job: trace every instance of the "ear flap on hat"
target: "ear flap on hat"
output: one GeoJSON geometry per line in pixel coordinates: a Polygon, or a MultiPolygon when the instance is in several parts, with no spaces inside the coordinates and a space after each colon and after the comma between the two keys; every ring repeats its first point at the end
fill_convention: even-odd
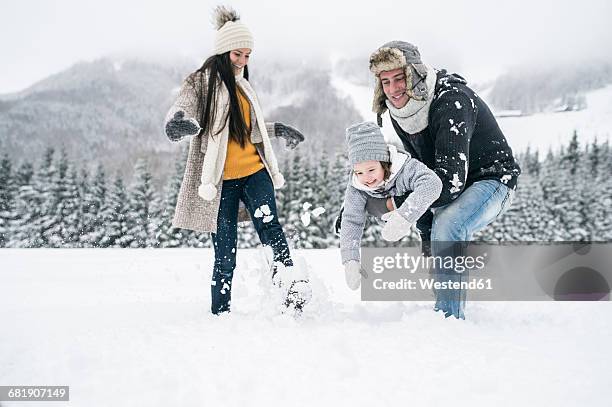
{"type": "Polygon", "coordinates": [[[372,108],[372,111],[380,115],[385,112],[386,108],[385,101],[386,97],[384,93],[380,79],[376,76],[376,80],[374,92],[372,108]]]}
{"type": "Polygon", "coordinates": [[[428,92],[428,88],[426,79],[428,73],[427,66],[423,64],[409,64],[409,69],[407,68],[412,74],[411,88],[410,96],[416,100],[422,101],[427,99],[428,92]]]}

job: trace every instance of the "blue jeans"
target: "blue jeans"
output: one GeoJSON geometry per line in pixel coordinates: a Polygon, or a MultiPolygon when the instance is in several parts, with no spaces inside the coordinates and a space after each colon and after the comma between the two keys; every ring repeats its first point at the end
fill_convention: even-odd
{"type": "MultiPolygon", "coordinates": [[[[433,220],[431,233],[432,255],[444,257],[449,256],[455,257],[462,255],[465,242],[471,241],[475,233],[483,229],[489,224],[502,215],[512,203],[514,191],[497,180],[481,180],[471,185],[456,199],[451,203],[442,207],[432,208],[433,220]]],[[[437,290],[436,295],[435,311],[443,311],[446,317],[453,315],[457,318],[465,319],[464,311],[466,298],[466,290],[437,290]]],[[[468,278],[468,272],[456,273],[453,268],[447,269],[442,268],[434,270],[436,278],[445,281],[462,281],[468,278]]]]}
{"type": "Polygon", "coordinates": [[[212,313],[217,314],[230,310],[232,279],[236,264],[237,224],[239,205],[240,200],[244,203],[250,215],[257,233],[262,244],[271,246],[274,254],[274,261],[289,266],[293,265],[285,235],[279,222],[278,217],[273,185],[266,168],[244,178],[229,180],[224,180],[222,185],[221,200],[217,222],[217,232],[212,234],[215,256],[215,260],[211,285],[212,313]]]}

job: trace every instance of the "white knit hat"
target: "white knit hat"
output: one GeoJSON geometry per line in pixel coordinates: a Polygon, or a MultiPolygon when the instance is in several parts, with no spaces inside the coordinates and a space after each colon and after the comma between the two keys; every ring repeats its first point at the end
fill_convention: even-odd
{"type": "Polygon", "coordinates": [[[240,18],[236,11],[231,8],[227,8],[223,6],[218,6],[214,12],[214,23],[217,30],[214,49],[215,53],[219,55],[232,50],[242,48],[246,48],[253,49],[254,44],[254,40],[251,32],[243,23],[239,21],[240,18]]]}

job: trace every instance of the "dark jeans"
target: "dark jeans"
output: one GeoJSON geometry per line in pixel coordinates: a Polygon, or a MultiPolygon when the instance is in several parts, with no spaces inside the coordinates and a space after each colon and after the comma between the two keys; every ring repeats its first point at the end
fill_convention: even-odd
{"type": "Polygon", "coordinates": [[[262,244],[271,246],[274,254],[274,261],[289,266],[293,265],[285,236],[278,219],[275,197],[273,185],[267,170],[265,168],[249,176],[237,179],[223,181],[220,205],[217,222],[217,232],[212,234],[215,256],[215,260],[211,285],[211,295],[212,301],[211,310],[213,314],[229,311],[230,307],[232,278],[236,265],[237,223],[239,204],[240,200],[244,203],[250,215],[257,233],[262,244]]]}

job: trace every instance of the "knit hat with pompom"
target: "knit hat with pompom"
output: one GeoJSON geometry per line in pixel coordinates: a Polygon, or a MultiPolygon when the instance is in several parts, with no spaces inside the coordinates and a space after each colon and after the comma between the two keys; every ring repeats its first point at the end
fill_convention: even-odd
{"type": "Polygon", "coordinates": [[[217,31],[215,39],[214,50],[217,55],[236,49],[243,48],[248,48],[252,50],[254,45],[254,41],[251,31],[240,21],[240,18],[236,11],[229,7],[221,6],[217,6],[213,13],[214,25],[217,31]]]}

